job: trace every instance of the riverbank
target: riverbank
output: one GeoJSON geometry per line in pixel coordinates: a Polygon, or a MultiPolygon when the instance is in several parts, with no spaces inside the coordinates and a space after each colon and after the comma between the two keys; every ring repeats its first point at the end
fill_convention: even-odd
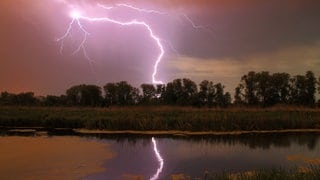
{"type": "Polygon", "coordinates": [[[219,133],[230,132],[236,133],[257,132],[288,131],[318,131],[320,128],[320,109],[288,108],[284,107],[264,109],[254,108],[207,109],[172,107],[136,107],[114,108],[68,108],[64,107],[60,108],[36,107],[0,107],[0,127],[33,127],[56,128],[84,129],[89,130],[103,130],[106,132],[137,132],[141,131],[155,133],[170,133],[175,132],[178,134],[188,133],[187,134],[219,133]]]}

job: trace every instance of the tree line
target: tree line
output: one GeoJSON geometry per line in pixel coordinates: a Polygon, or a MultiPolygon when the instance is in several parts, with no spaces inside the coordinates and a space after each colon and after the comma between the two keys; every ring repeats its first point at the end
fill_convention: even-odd
{"type": "Polygon", "coordinates": [[[320,94],[320,76],[318,81],[312,71],[308,71],[303,75],[297,75],[292,77],[287,73],[277,73],[271,74],[265,71],[257,73],[252,71],[242,77],[240,83],[235,89],[234,103],[239,105],[243,104],[247,105],[251,105],[270,106],[277,104],[286,104],[295,105],[310,106],[314,106],[316,102],[316,97],[315,97],[317,85],[318,83],[318,91],[320,94]]]}
{"type": "Polygon", "coordinates": [[[198,85],[190,79],[176,79],[166,84],[160,84],[156,85],[150,84],[143,84],[138,88],[134,87],[125,81],[113,83],[108,83],[101,87],[94,85],[77,85],[69,88],[64,95],[58,96],[49,95],[45,97],[35,97],[34,93],[30,92],[15,94],[6,92],[2,92],[0,98],[0,105],[46,106],[85,106],[98,107],[121,106],[146,105],[174,105],[179,106],[212,107],[227,107],[231,105],[238,106],[256,106],[267,107],[279,104],[309,106],[311,107],[316,105],[316,99],[315,95],[318,87],[318,91],[320,94],[320,76],[318,81],[312,71],[308,71],[303,75],[292,76],[287,73],[277,73],[271,74],[267,71],[257,72],[251,71],[241,77],[240,83],[235,89],[233,101],[229,92],[225,92],[225,86],[220,83],[204,80],[198,85]]]}

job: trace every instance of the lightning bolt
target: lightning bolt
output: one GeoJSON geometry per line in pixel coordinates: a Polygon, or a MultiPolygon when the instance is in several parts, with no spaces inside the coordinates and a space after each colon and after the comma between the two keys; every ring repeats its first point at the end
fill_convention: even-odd
{"type": "Polygon", "coordinates": [[[162,15],[168,14],[167,13],[154,10],[150,9],[146,9],[140,8],[127,4],[120,3],[115,5],[115,6],[110,6],[103,5],[99,3],[97,4],[100,8],[101,7],[108,10],[115,8],[116,5],[118,7],[123,7],[127,8],[140,12],[148,13],[152,13],[162,15]]]}
{"type": "Polygon", "coordinates": [[[72,28],[76,24],[83,33],[83,39],[76,50],[72,53],[73,55],[80,51],[82,49],[84,56],[90,61],[88,62],[93,62],[93,61],[88,55],[85,46],[85,44],[87,40],[87,36],[91,34],[87,31],[86,31],[84,27],[81,23],[79,17],[80,19],[81,15],[79,11],[73,10],[72,12],[71,10],[70,16],[72,19],[65,33],[61,37],[57,39],[57,42],[61,42],[60,50],[60,54],[63,54],[64,44],[64,40],[69,36],[70,36],[72,28]]]}
{"type": "MultiPolygon", "coordinates": [[[[83,53],[88,60],[92,61],[92,60],[88,55],[85,46],[86,41],[89,34],[84,27],[81,22],[83,21],[98,22],[104,22],[111,23],[123,26],[141,26],[145,28],[149,34],[150,38],[154,40],[155,43],[159,49],[159,54],[157,57],[153,67],[152,80],[153,84],[163,84],[163,82],[159,80],[155,79],[158,71],[158,67],[164,55],[165,51],[160,38],[156,36],[150,25],[143,21],[134,20],[126,21],[121,21],[107,17],[94,17],[86,16],[82,15],[79,11],[75,10],[70,11],[70,16],[72,19],[66,31],[61,37],[56,40],[61,43],[60,52],[62,55],[64,46],[64,40],[69,36],[70,36],[72,28],[76,25],[82,32],[83,34],[83,39],[76,50],[72,53],[74,54],[78,53],[82,49],[83,53]]],[[[104,6],[100,4],[97,4],[98,7],[101,7],[105,9],[110,9],[114,7],[110,6],[104,6]]],[[[126,7],[130,7],[130,8],[135,10],[134,7],[129,6],[125,6],[126,7]]],[[[119,4],[116,6],[123,6],[125,5],[123,4],[119,4]]],[[[146,11],[143,8],[142,12],[146,11]]]]}
{"type": "MultiPolygon", "coordinates": [[[[134,10],[139,11],[137,12],[152,13],[162,15],[169,15],[168,13],[151,9],[152,10],[148,9],[139,8],[131,5],[125,4],[123,4],[119,3],[121,4],[116,4],[115,6],[120,7],[125,7],[134,10]]],[[[189,22],[194,29],[201,29],[206,30],[212,32],[212,30],[205,26],[199,25],[198,25],[187,15],[183,13],[178,14],[183,17],[187,22],[189,22]]],[[[108,6],[104,5],[98,3],[98,6],[108,10],[115,8],[114,6],[108,6]]]]}
{"type": "Polygon", "coordinates": [[[207,27],[201,25],[197,25],[190,17],[185,14],[182,14],[182,15],[191,25],[194,29],[201,29],[206,30],[212,32],[214,32],[212,30],[207,27]]]}
{"type": "MultiPolygon", "coordinates": [[[[158,68],[160,63],[164,56],[165,52],[164,47],[162,41],[169,45],[170,48],[179,55],[178,51],[177,51],[169,41],[160,39],[154,32],[151,26],[147,22],[134,19],[126,21],[121,21],[108,17],[95,17],[85,16],[72,5],[68,3],[64,0],[62,0],[68,7],[72,9],[70,13],[71,20],[65,32],[61,37],[56,40],[61,43],[60,48],[60,54],[63,54],[64,46],[64,42],[71,34],[72,29],[76,26],[83,34],[83,38],[77,48],[73,51],[73,55],[81,51],[85,57],[91,64],[94,60],[90,58],[88,54],[85,46],[87,39],[90,34],[85,28],[82,23],[83,21],[113,23],[122,26],[140,26],[144,28],[148,33],[150,38],[152,39],[159,50],[159,53],[157,57],[153,66],[153,71],[151,76],[153,84],[165,84],[161,80],[157,80],[156,77],[158,72],[158,68]]],[[[130,5],[121,3],[113,5],[103,5],[99,3],[96,6],[105,10],[111,10],[115,8],[126,8],[135,11],[143,13],[150,13],[162,15],[167,15],[169,14],[159,11],[153,10],[140,8],[130,5]]],[[[181,15],[190,23],[193,28],[198,29],[204,29],[208,30],[209,29],[203,26],[197,25],[192,21],[192,19],[185,14],[181,15]]]]}
{"type": "Polygon", "coordinates": [[[160,173],[161,173],[163,168],[164,162],[163,158],[161,156],[157,147],[157,143],[154,137],[152,137],[153,149],[155,153],[157,159],[159,163],[159,166],[156,172],[150,179],[151,180],[157,180],[159,177],[160,173]]]}

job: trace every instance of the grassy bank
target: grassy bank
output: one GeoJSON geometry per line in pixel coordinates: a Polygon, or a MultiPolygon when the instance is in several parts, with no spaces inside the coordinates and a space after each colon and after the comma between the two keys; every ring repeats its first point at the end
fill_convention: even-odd
{"type": "Polygon", "coordinates": [[[114,130],[153,131],[166,131],[170,130],[187,131],[214,131],[218,132],[229,131],[250,131],[273,130],[302,129],[320,129],[320,110],[314,109],[286,108],[262,109],[202,109],[190,108],[168,107],[144,107],[110,108],[65,108],[15,107],[0,107],[0,126],[5,127],[36,127],[59,128],[80,128],[91,129],[114,130]]]}
{"type": "Polygon", "coordinates": [[[307,168],[303,167],[304,168],[281,169],[261,170],[256,171],[246,172],[234,174],[232,173],[216,173],[218,174],[212,173],[208,173],[205,175],[205,179],[208,180],[214,179],[215,180],[308,180],[318,180],[320,176],[320,166],[311,166],[307,168]]]}

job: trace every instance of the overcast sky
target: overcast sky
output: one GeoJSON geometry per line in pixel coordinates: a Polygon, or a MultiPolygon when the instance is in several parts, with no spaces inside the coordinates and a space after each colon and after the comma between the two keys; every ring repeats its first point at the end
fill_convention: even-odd
{"type": "Polygon", "coordinates": [[[70,35],[65,39],[63,52],[60,54],[61,42],[55,41],[66,31],[71,20],[70,11],[77,8],[84,16],[93,17],[107,17],[123,21],[135,20],[143,21],[150,25],[155,35],[160,38],[165,50],[165,54],[159,65],[156,78],[165,82],[178,78],[190,78],[198,83],[204,79],[225,84],[228,91],[232,91],[239,82],[241,76],[252,70],[256,71],[287,72],[293,75],[303,74],[308,70],[314,71],[316,75],[320,75],[320,1],[315,0],[179,0],[99,1],[87,0],[0,0],[0,91],[19,92],[32,91],[39,95],[53,94],[58,95],[64,93],[66,89],[73,85],[84,84],[94,84],[103,85],[108,82],[127,81],[135,86],[145,83],[152,83],[153,66],[159,53],[159,48],[150,37],[147,30],[141,26],[122,26],[105,22],[91,22],[80,20],[83,26],[89,33],[85,46],[87,54],[91,61],[87,60],[82,51],[73,54],[83,39],[83,32],[74,24],[70,35]],[[97,2],[111,6],[117,3],[126,3],[142,8],[159,10],[162,14],[139,12],[123,7],[107,10],[98,7],[97,2]]]}

